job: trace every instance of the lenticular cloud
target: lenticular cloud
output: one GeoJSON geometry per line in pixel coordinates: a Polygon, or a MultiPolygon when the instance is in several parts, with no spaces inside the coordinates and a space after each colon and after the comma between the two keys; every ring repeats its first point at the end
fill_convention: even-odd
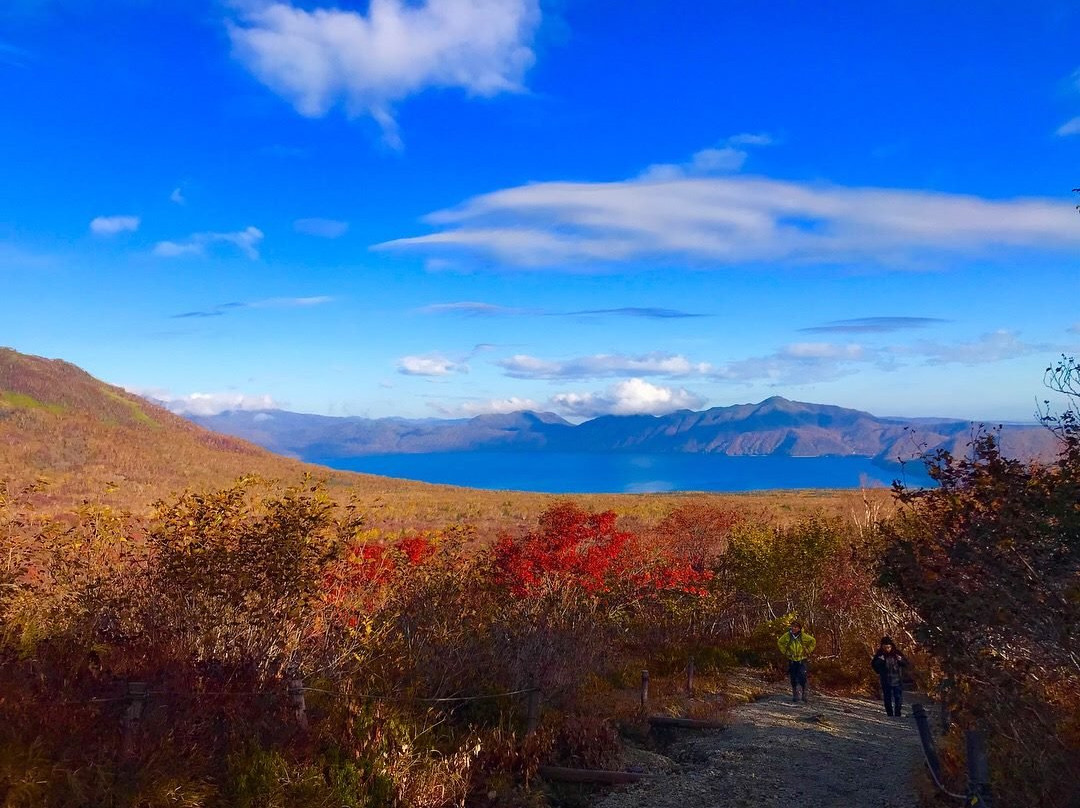
{"type": "Polygon", "coordinates": [[[646,177],[618,182],[544,182],[509,188],[478,196],[427,217],[436,232],[384,242],[378,248],[471,253],[512,265],[541,268],[662,258],[688,259],[719,265],[752,262],[785,261],[816,264],[870,262],[919,269],[921,259],[960,253],[985,253],[1002,248],[1069,251],[1080,245],[1080,232],[1072,206],[1048,199],[991,199],[929,191],[833,186],[756,177],[681,177],[660,179],[646,177]]]}

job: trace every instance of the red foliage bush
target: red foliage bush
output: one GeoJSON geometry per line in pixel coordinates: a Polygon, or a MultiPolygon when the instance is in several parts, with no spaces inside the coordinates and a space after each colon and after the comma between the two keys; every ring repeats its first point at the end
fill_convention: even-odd
{"type": "Polygon", "coordinates": [[[517,539],[503,535],[492,550],[495,582],[518,597],[536,597],[565,586],[590,596],[611,595],[618,592],[631,601],[666,591],[705,594],[704,586],[714,575],[685,556],[677,556],[665,548],[647,549],[636,535],[617,529],[617,515],[613,512],[589,513],[569,501],[551,507],[540,516],[538,528],[517,539]]]}

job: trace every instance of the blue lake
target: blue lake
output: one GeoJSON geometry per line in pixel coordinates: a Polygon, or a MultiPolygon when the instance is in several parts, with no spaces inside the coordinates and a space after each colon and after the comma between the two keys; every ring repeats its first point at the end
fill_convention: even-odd
{"type": "Polygon", "coordinates": [[[561,493],[639,493],[681,491],[740,491],[778,489],[888,487],[895,478],[917,487],[931,484],[921,463],[882,464],[865,457],[796,457],[766,456],[732,457],[708,454],[629,454],[452,452],[448,453],[377,455],[344,458],[312,457],[304,459],[333,468],[428,482],[484,489],[561,493]]]}

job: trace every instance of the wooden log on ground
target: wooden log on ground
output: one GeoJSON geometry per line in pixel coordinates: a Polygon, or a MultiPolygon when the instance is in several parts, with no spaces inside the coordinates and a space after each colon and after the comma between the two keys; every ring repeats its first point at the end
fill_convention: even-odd
{"type": "Polygon", "coordinates": [[[546,779],[567,782],[595,783],[608,784],[623,784],[637,782],[643,779],[657,776],[659,775],[636,772],[601,770],[592,770],[550,766],[539,766],[538,774],[546,779]]]}
{"type": "Polygon", "coordinates": [[[651,716],[647,719],[652,726],[671,727],[689,729],[724,729],[728,725],[723,722],[714,720],[696,719],[662,716],[651,716]]]}

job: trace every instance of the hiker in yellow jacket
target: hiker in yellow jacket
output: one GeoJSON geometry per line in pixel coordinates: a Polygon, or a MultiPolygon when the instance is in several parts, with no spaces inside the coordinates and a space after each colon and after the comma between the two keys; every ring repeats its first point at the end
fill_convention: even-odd
{"type": "Polygon", "coordinates": [[[778,637],[778,646],[780,650],[789,661],[788,671],[792,689],[792,700],[794,704],[800,700],[807,703],[807,662],[816,645],[816,640],[809,634],[802,631],[801,621],[793,620],[788,631],[778,637]]]}

